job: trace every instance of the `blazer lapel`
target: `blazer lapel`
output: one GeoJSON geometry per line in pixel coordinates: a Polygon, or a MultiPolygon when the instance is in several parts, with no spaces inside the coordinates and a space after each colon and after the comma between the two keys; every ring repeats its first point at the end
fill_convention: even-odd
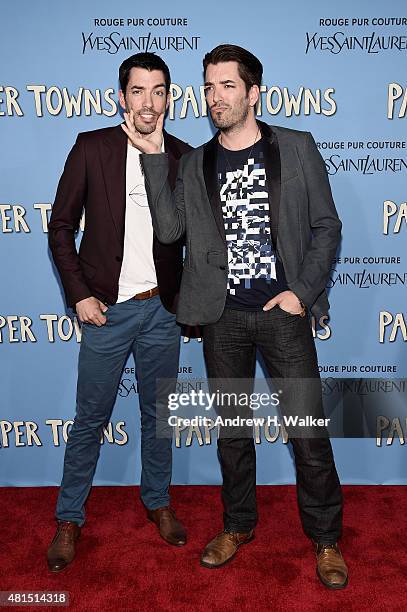
{"type": "Polygon", "coordinates": [[[259,121],[258,122],[264,141],[264,150],[266,173],[269,198],[270,222],[270,227],[273,246],[276,249],[280,206],[281,192],[281,164],[279,143],[276,134],[269,125],[259,121]]]}
{"type": "Polygon", "coordinates": [[[167,154],[168,152],[168,159],[169,165],[168,178],[172,191],[175,187],[178,169],[178,161],[181,156],[181,153],[178,148],[174,139],[165,131],[165,130],[163,131],[164,143],[164,149],[167,154]]]}
{"type": "Polygon", "coordinates": [[[101,158],[106,191],[113,222],[120,244],[123,245],[124,239],[125,212],[126,196],[125,190],[126,182],[127,139],[127,137],[120,125],[114,128],[109,134],[104,137],[101,158]]]}
{"type": "Polygon", "coordinates": [[[203,170],[205,185],[212,210],[220,235],[226,245],[226,239],[223,215],[219,192],[219,184],[217,176],[217,153],[218,149],[217,145],[218,141],[218,131],[213,138],[204,145],[203,158],[203,170]]]}

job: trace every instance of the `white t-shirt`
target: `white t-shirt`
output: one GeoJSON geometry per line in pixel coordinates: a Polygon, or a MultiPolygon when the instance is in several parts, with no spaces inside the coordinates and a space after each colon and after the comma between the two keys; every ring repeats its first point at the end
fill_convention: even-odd
{"type": "Polygon", "coordinates": [[[123,302],[131,298],[138,293],[144,292],[157,286],[157,280],[153,257],[153,230],[151,216],[146,193],[144,178],[140,165],[140,152],[135,147],[128,145],[127,150],[126,175],[126,200],[124,246],[124,251],[119,283],[119,290],[117,303],[123,302]]]}

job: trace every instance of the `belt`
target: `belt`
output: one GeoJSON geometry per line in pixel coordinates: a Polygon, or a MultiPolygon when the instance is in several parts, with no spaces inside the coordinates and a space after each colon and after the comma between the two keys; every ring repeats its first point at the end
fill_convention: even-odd
{"type": "Polygon", "coordinates": [[[151,298],[157,295],[159,295],[159,287],[155,287],[147,291],[136,294],[132,299],[139,300],[143,300],[151,298]]]}

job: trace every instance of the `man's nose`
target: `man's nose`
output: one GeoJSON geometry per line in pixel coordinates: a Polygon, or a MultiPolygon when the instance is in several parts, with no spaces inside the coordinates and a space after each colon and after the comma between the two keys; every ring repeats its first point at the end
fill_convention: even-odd
{"type": "Polygon", "coordinates": [[[222,100],[221,90],[215,86],[214,86],[212,91],[213,97],[213,103],[216,104],[222,100]]]}
{"type": "Polygon", "coordinates": [[[152,96],[151,92],[145,91],[144,93],[143,106],[150,108],[152,108],[153,104],[152,96]]]}

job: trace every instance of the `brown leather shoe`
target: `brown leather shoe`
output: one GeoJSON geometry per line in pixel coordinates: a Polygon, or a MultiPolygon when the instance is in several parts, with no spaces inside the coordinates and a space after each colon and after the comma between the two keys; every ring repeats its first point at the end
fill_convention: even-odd
{"type": "Polygon", "coordinates": [[[153,510],[147,510],[147,517],[157,525],[161,537],[170,544],[177,546],[185,545],[187,540],[186,531],[180,521],[176,517],[175,512],[172,508],[168,507],[163,507],[153,510]]]}
{"type": "Polygon", "coordinates": [[[47,552],[47,560],[50,571],[54,572],[58,572],[64,569],[74,559],[75,553],[75,544],[80,536],[81,528],[75,523],[67,521],[59,521],[56,533],[47,552]]]}
{"type": "Polygon", "coordinates": [[[247,533],[241,533],[224,531],[220,533],[212,540],[206,546],[201,557],[201,565],[207,568],[217,568],[222,566],[232,559],[235,556],[240,545],[250,542],[254,537],[253,529],[247,533]]]}
{"type": "Polygon", "coordinates": [[[341,589],[347,586],[348,580],[348,569],[337,544],[327,544],[315,543],[317,560],[317,574],[322,583],[330,589],[341,589]]]}

